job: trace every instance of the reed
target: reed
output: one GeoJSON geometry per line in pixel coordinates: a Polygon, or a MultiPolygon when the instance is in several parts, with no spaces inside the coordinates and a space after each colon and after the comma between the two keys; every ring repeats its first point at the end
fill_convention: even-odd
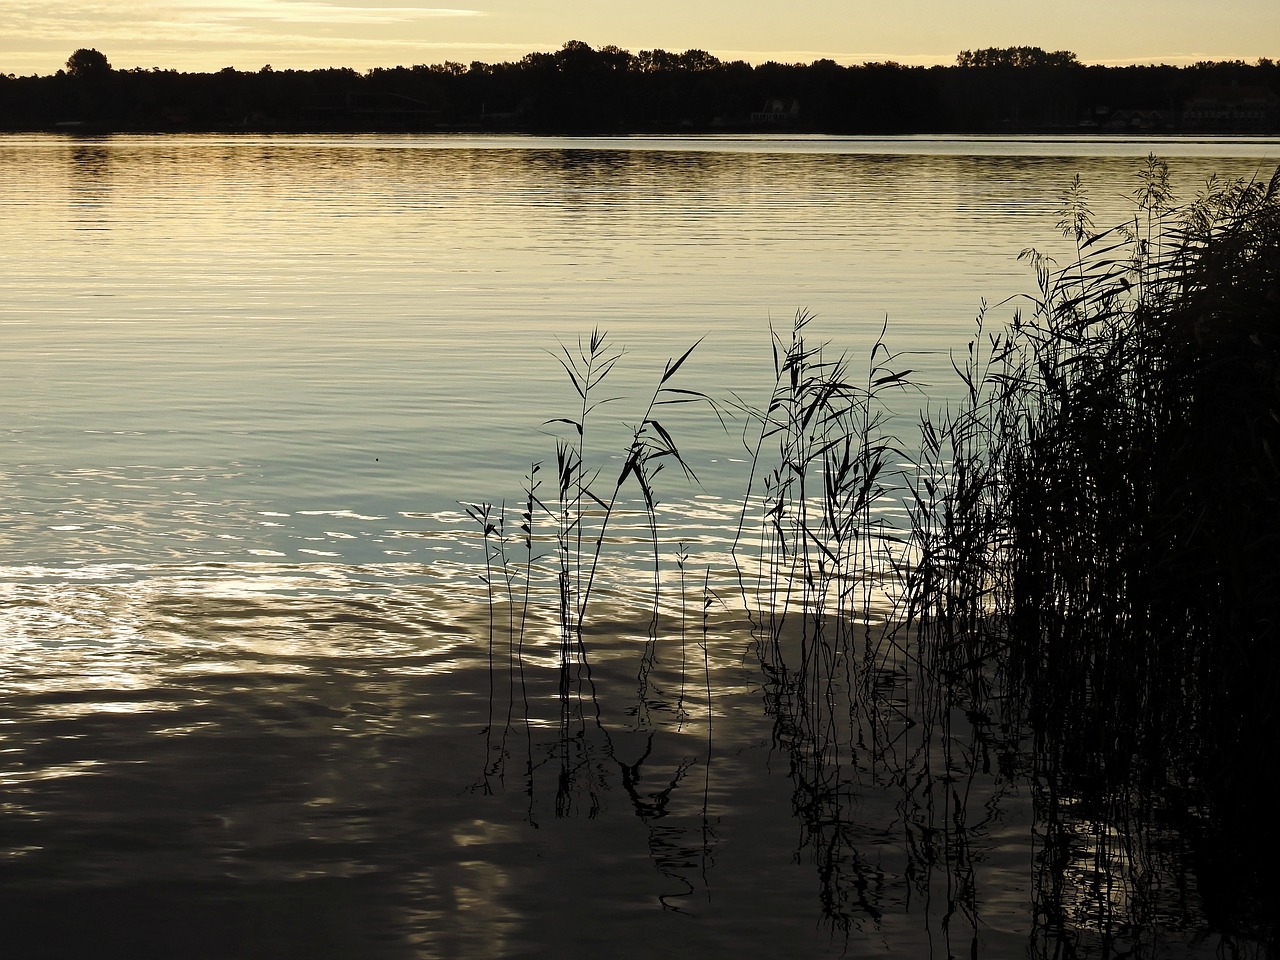
{"type": "MultiPolygon", "coordinates": [[[[942,556],[960,561],[914,591],[920,604],[943,582],[980,602],[960,605],[958,620],[944,603],[931,639],[936,654],[963,651],[961,666],[977,666],[1034,731],[1044,766],[1061,785],[1070,782],[1098,809],[1140,810],[1144,817],[1190,804],[1205,811],[1205,820],[1181,825],[1191,835],[1248,820],[1255,848],[1276,853],[1277,831],[1255,772],[1273,766],[1280,735],[1273,705],[1280,690],[1276,629],[1280,590],[1280,352],[1280,173],[1268,182],[1213,184],[1190,205],[1176,206],[1165,165],[1151,157],[1140,173],[1131,222],[1097,233],[1078,183],[1065,195],[1060,226],[1076,246],[1076,259],[1063,269],[1030,252],[1041,281],[1040,295],[991,347],[1000,367],[987,375],[977,430],[980,445],[952,451],[945,494],[934,507],[916,504],[917,525],[941,523],[942,556]]],[[[944,421],[942,433],[954,437],[955,421],[944,421]]],[[[1228,930],[1243,921],[1221,918],[1228,930]]]]}
{"type": "Polygon", "coordinates": [[[1152,161],[1137,194],[1139,217],[1130,228],[1082,237],[1080,260],[1065,270],[1046,275],[1033,317],[1020,328],[1035,366],[1034,406],[1025,420],[1025,440],[1009,457],[1013,587],[1009,608],[1017,619],[1015,661],[1023,683],[1040,684],[1053,675],[1059,688],[1086,691],[1135,747],[1162,740],[1162,731],[1199,728],[1225,706],[1220,697],[1246,677],[1273,674],[1277,573],[1277,401],[1276,324],[1280,239],[1280,183],[1220,185],[1184,210],[1170,207],[1166,171],[1152,161]]]}
{"type": "Polygon", "coordinates": [[[772,332],[775,383],[763,408],[738,401],[734,410],[745,419],[744,442],[752,464],[733,550],[743,601],[762,634],[776,643],[791,616],[798,616],[802,633],[833,631],[824,650],[833,657],[847,654],[855,624],[860,624],[869,639],[874,588],[885,571],[889,545],[900,539],[876,511],[900,482],[895,463],[903,457],[897,441],[887,430],[886,395],[910,389],[909,370],[895,370],[899,359],[887,349],[882,326],[869,354],[864,373],[858,373],[849,358],[807,337],[813,315],[801,310],[787,333],[772,332]]]}
{"type": "MultiPolygon", "coordinates": [[[[1277,831],[1255,773],[1276,763],[1280,666],[1276,637],[1280,599],[1280,173],[1268,183],[1212,183],[1193,203],[1178,206],[1165,164],[1153,157],[1140,169],[1131,221],[1099,233],[1079,179],[1063,195],[1058,224],[1075,249],[1066,267],[1028,249],[1041,291],[1003,328],[990,333],[985,304],[972,339],[952,363],[962,388],[959,402],[922,413],[915,460],[899,472],[892,463],[910,445],[883,433],[885,389],[909,389],[907,376],[887,372],[883,332],[871,351],[868,376],[855,387],[845,358],[806,339],[810,317],[798,315],[789,342],[774,336],[776,384],[765,409],[749,414],[759,428],[740,544],[759,523],[743,591],[759,625],[770,708],[805,785],[797,806],[819,830],[839,805],[839,770],[863,735],[888,759],[897,735],[883,693],[914,684],[913,719],[927,730],[918,750],[892,760],[911,800],[915,759],[953,742],[953,716],[960,708],[1004,762],[1025,766],[1016,746],[1025,728],[1031,737],[1030,775],[1069,785],[1101,821],[1122,810],[1133,825],[1190,805],[1205,812],[1203,823],[1181,818],[1186,835],[1231,833],[1243,819],[1254,824],[1253,842],[1274,853],[1277,831]],[[898,606],[859,658],[846,642],[850,623],[870,620],[853,587],[885,575],[885,565],[851,546],[902,543],[889,570],[898,606]],[[908,508],[906,530],[877,529],[874,505],[897,496],[908,508]],[[841,725],[841,715],[863,717],[856,731],[841,725]],[[790,651],[778,642],[797,619],[790,651]]],[[[1274,941],[1276,929],[1254,930],[1268,911],[1223,920],[1223,927],[1274,941]]],[[[1080,923],[1109,922],[1110,900],[1086,902],[1080,923]]],[[[1151,836],[1133,828],[1123,842],[1140,848],[1151,836]]],[[[927,809],[929,789],[910,802],[927,809]]],[[[1124,863],[1145,857],[1129,848],[1124,863]]]]}
{"type": "MultiPolygon", "coordinates": [[[[1140,170],[1129,221],[1099,232],[1078,177],[1063,195],[1057,224],[1074,249],[1066,267],[1031,249],[1024,252],[1040,288],[1000,327],[983,304],[970,340],[952,359],[960,396],[946,407],[923,410],[910,443],[894,433],[895,407],[917,390],[881,326],[862,363],[812,337],[813,316],[802,310],[787,331],[771,331],[774,383],[762,406],[736,398],[725,406],[672,382],[698,344],[669,361],[641,404],[616,477],[594,462],[598,413],[617,399],[602,392],[621,355],[600,331],[556,355],[577,398],[557,446],[555,495],[542,500],[531,473],[520,521],[528,558],[537,515],[555,540],[563,666],[588,670],[582,634],[612,525],[634,486],[651,545],[656,617],[660,562],[655,479],[668,462],[694,475],[658,414],[665,405],[697,403],[740,417],[751,466],[732,553],[741,602],[750,620],[775,742],[790,758],[794,810],[821,877],[826,915],[842,929],[877,918],[876,871],[860,860],[857,829],[845,813],[868,783],[897,788],[912,881],[927,900],[932,870],[946,873],[947,912],[979,927],[970,843],[998,789],[978,783],[993,768],[1030,779],[1041,832],[1034,955],[1089,953],[1082,930],[1136,929],[1165,909],[1151,865],[1162,862],[1163,831],[1175,830],[1209,867],[1201,877],[1204,908],[1220,931],[1274,945],[1277,887],[1256,868],[1280,852],[1280,833],[1258,774],[1274,768],[1280,738],[1280,410],[1280,171],[1268,182],[1211,182],[1194,202],[1178,205],[1166,165],[1152,156],[1140,170]],[[1125,886],[1125,898],[1068,893],[1073,844],[1083,824],[1096,830],[1094,874],[1125,886]]],[[[510,566],[501,510],[481,506],[471,512],[486,539],[486,583],[510,566]]],[[[688,619],[684,599],[688,553],[678,548],[680,672],[677,715],[684,717],[688,619]]],[[[522,624],[527,614],[532,560],[502,580],[515,610],[515,584],[524,582],[522,624]]],[[[702,591],[709,758],[711,690],[705,618],[713,597],[709,572],[702,591]]],[[[585,721],[565,679],[563,744],[585,721]]],[[[641,700],[645,694],[655,628],[641,665],[641,700]]]]}
{"type": "Polygon", "coordinates": [[[667,463],[674,463],[689,480],[697,478],[658,415],[663,407],[694,403],[705,404],[718,413],[718,405],[703,392],[672,385],[674,378],[698,346],[699,340],[666,364],[634,424],[620,471],[611,483],[602,476],[603,466],[591,464],[588,444],[598,409],[617,402],[619,397],[599,395],[623,353],[613,347],[605,331],[595,329],[585,344],[580,340],[574,350],[562,345],[556,357],[579,401],[576,415],[547,421],[573,428],[571,433],[557,442],[558,494],[551,512],[555,518],[559,560],[562,621],[570,632],[580,633],[600,567],[601,556],[613,518],[624,507],[624,492],[631,480],[639,492],[653,546],[655,579],[659,568],[655,481],[667,463]]]}

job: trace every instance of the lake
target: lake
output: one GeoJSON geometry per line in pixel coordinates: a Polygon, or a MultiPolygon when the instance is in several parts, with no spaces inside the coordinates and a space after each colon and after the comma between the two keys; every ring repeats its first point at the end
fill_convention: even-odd
{"type": "Polygon", "coordinates": [[[346,957],[533,957],[568,949],[620,956],[1071,955],[1209,956],[1263,948],[1216,925],[1179,834],[1153,826],[1123,834],[1121,815],[1045,820],[1046,777],[1000,764],[981,724],[946,712],[946,736],[913,721],[912,689],[888,690],[878,722],[830,707],[851,691],[833,689],[796,714],[738,603],[732,543],[751,465],[734,402],[766,403],[772,382],[771,327],[785,337],[798,310],[814,314],[808,332],[861,367],[880,334],[913,385],[893,398],[890,421],[908,437],[918,409],[960,396],[949,357],[965,346],[985,302],[988,328],[1007,322],[1036,287],[1024,248],[1070,257],[1055,211],[1078,173],[1102,227],[1131,217],[1135,173],[1150,151],[1169,161],[1178,196],[1189,201],[1211,176],[1268,179],[1280,160],[1277,140],[396,137],[0,137],[4,256],[0,284],[0,504],[0,879],[23,956],[346,957]],[[698,482],[670,464],[655,485],[662,587],[654,600],[649,524],[635,490],[606,543],[598,602],[575,645],[558,629],[554,535],[535,522],[528,606],[503,578],[467,506],[489,503],[516,558],[526,475],[554,487],[557,436],[572,436],[582,403],[560,362],[598,328],[623,353],[602,387],[582,443],[610,486],[666,363],[698,344],[670,383],[714,397],[662,414],[698,482]],[[1065,864],[1044,857],[1048,830],[1072,837],[1065,864]],[[797,716],[830,732],[798,737],[797,716]]]}

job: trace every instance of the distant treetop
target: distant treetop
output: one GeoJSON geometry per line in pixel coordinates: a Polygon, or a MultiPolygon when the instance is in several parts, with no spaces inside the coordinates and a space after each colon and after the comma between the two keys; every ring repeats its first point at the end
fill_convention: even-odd
{"type": "Polygon", "coordinates": [[[974,51],[964,50],[957,55],[957,65],[961,67],[1059,67],[1080,65],[1077,55],[1070,51],[1047,52],[1040,47],[1020,46],[1003,48],[986,48],[974,51]]]}
{"type": "Polygon", "coordinates": [[[86,78],[99,77],[109,73],[112,69],[107,57],[96,49],[90,48],[81,48],[74,51],[66,62],[66,71],[70,76],[78,78],[86,78]]]}

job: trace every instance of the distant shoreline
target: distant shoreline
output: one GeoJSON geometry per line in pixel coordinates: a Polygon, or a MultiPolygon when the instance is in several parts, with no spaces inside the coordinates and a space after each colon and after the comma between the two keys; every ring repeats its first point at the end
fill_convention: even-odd
{"type": "Polygon", "coordinates": [[[704,52],[629,51],[570,42],[554,53],[530,53],[517,62],[399,66],[360,73],[352,69],[239,71],[229,67],[215,73],[183,73],[167,70],[115,70],[99,51],[79,49],[56,75],[24,77],[0,74],[0,132],[333,134],[338,133],[484,133],[577,136],[625,135],[810,134],[841,136],[983,135],[1052,136],[1133,135],[1147,137],[1181,136],[1280,135],[1280,65],[1268,59],[1175,66],[1087,67],[1068,54],[1023,47],[962,53],[955,66],[911,67],[889,62],[845,67],[825,59],[806,64],[724,62],[704,52]]]}

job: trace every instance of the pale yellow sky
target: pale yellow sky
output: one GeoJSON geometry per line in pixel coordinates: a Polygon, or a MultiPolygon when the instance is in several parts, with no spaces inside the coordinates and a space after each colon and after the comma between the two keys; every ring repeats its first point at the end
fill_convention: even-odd
{"type": "Polygon", "coordinates": [[[912,64],[953,63],[958,50],[1021,44],[1076,52],[1085,63],[1189,63],[1201,60],[1280,58],[1280,2],[1273,0],[1093,0],[1048,4],[1009,0],[961,3],[950,0],[788,0],[787,4],[722,0],[647,0],[642,4],[605,4],[583,0],[444,0],[458,6],[432,6],[412,0],[0,0],[0,74],[53,74],[77,47],[96,47],[118,68],[157,67],[209,72],[227,66],[253,71],[270,62],[276,69],[338,66],[358,69],[423,63],[517,60],[527,52],[554,50],[570,39],[630,49],[705,49],[725,60],[809,62],[823,56],[845,64],[889,60],[912,64]]]}

